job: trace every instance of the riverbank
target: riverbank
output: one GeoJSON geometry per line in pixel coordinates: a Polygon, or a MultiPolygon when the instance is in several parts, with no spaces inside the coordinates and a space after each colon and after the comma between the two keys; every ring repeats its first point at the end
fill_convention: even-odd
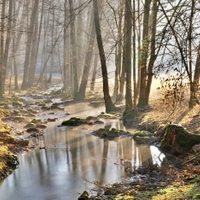
{"type": "MultiPolygon", "coordinates": [[[[181,157],[177,157],[167,156],[167,162],[163,163],[162,168],[154,165],[149,165],[132,172],[130,169],[128,172],[133,181],[121,184],[116,184],[106,187],[94,184],[94,188],[98,191],[100,196],[91,199],[174,199],[198,197],[200,185],[199,184],[200,180],[199,166],[200,160],[198,156],[198,151],[194,154],[188,154],[181,157]]],[[[199,132],[199,106],[197,106],[193,109],[188,109],[187,101],[183,101],[181,105],[175,107],[163,103],[162,95],[156,95],[161,91],[154,91],[151,96],[150,101],[150,106],[138,110],[140,116],[134,121],[140,129],[150,132],[157,136],[157,143],[161,140],[164,133],[164,128],[168,123],[181,124],[193,133],[198,134],[199,132]]],[[[6,128],[0,131],[2,137],[0,137],[1,147],[0,151],[2,169],[0,167],[2,177],[6,177],[10,173],[18,166],[16,159],[16,154],[27,150],[28,146],[28,142],[25,140],[20,140],[20,137],[17,139],[13,137],[14,134],[10,128],[3,123],[0,126],[6,128]],[[7,158],[11,158],[12,162],[7,158]],[[13,161],[15,165],[13,166],[13,161]]],[[[73,102],[71,104],[73,107],[73,102]]],[[[121,116],[122,114],[117,115],[121,116]]]]}
{"type": "Polygon", "coordinates": [[[20,140],[15,137],[14,136],[11,129],[5,123],[0,120],[0,180],[4,179],[5,178],[14,170],[18,167],[19,163],[16,156],[17,153],[21,153],[27,150],[28,145],[28,141],[26,140],[20,140]]]}

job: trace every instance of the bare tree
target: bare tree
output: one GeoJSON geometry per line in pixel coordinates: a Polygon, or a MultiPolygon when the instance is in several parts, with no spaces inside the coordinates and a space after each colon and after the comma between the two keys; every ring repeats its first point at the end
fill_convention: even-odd
{"type": "Polygon", "coordinates": [[[104,98],[105,102],[106,112],[110,112],[116,110],[116,108],[113,103],[110,96],[109,92],[108,79],[106,63],[105,55],[102,40],[101,31],[100,27],[99,14],[97,0],[93,0],[94,12],[94,18],[96,34],[99,51],[100,58],[101,62],[101,66],[103,81],[103,88],[104,98]]]}

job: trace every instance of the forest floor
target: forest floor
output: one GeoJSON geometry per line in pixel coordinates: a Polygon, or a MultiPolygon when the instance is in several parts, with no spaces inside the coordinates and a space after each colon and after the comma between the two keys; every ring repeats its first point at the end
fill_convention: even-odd
{"type": "MultiPolygon", "coordinates": [[[[200,147],[198,144],[195,152],[189,152],[186,154],[178,156],[166,155],[166,158],[160,167],[153,165],[144,166],[133,172],[129,171],[133,181],[126,184],[116,184],[103,188],[96,186],[100,191],[103,190],[105,195],[96,197],[89,199],[96,199],[129,200],[133,199],[140,200],[145,200],[153,199],[157,200],[188,199],[200,199],[200,147]]],[[[165,97],[166,91],[159,88],[159,81],[154,81],[150,97],[149,106],[139,110],[139,116],[137,121],[141,129],[157,133],[158,141],[160,141],[164,134],[164,127],[168,124],[177,124],[181,125],[193,134],[200,134],[200,105],[197,105],[190,110],[188,102],[190,97],[186,88],[184,92],[184,97],[181,102],[174,102],[172,96],[165,97]]]]}
{"type": "MultiPolygon", "coordinates": [[[[135,181],[125,184],[115,184],[108,187],[102,187],[95,185],[100,192],[103,189],[105,195],[101,195],[90,199],[114,199],[112,200],[145,199],[200,199],[200,152],[198,151],[195,153],[190,153],[176,157],[169,155],[168,160],[169,162],[163,164],[161,168],[157,166],[145,166],[137,171],[133,172],[129,171],[131,177],[135,177],[135,181]]],[[[180,124],[193,134],[200,134],[200,106],[198,105],[191,109],[189,109],[188,102],[188,96],[186,91],[185,97],[181,103],[179,102],[174,104],[172,98],[165,98],[164,93],[161,89],[157,89],[160,83],[154,82],[150,98],[149,106],[139,110],[138,122],[141,128],[150,131],[156,131],[161,127],[161,133],[164,126],[170,123],[175,124],[180,124]]],[[[0,120],[0,179],[6,177],[14,168],[13,163],[16,153],[22,152],[27,150],[28,145],[27,141],[20,141],[16,139],[8,126],[0,120]],[[10,158],[13,158],[11,162],[10,158]]],[[[2,110],[1,113],[1,119],[6,113],[2,110]]],[[[94,93],[97,95],[102,96],[96,93],[94,93]]]]}

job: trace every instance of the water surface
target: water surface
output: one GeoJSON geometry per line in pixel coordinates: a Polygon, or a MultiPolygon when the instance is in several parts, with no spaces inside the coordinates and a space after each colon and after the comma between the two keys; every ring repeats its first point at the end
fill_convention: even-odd
{"type": "MultiPolygon", "coordinates": [[[[16,170],[0,184],[0,200],[74,200],[85,190],[92,192],[95,187],[95,184],[110,184],[116,182],[122,181],[129,176],[125,170],[124,162],[129,162],[132,166],[132,170],[143,164],[148,164],[149,162],[158,163],[162,160],[162,155],[159,157],[159,152],[155,147],[151,147],[148,145],[138,145],[130,138],[122,138],[111,141],[106,139],[101,139],[91,134],[92,131],[106,125],[111,127],[124,128],[121,122],[117,120],[112,120],[103,125],[90,126],[86,125],[75,127],[58,127],[54,124],[47,129],[43,138],[39,139],[32,139],[41,146],[46,146],[46,149],[34,151],[19,156],[20,167],[16,170]]],[[[89,109],[81,104],[78,104],[76,111],[69,107],[65,108],[72,113],[69,118],[73,116],[86,117],[90,115],[97,115],[101,109],[89,109]]],[[[59,124],[60,120],[56,123],[59,124]]]]}

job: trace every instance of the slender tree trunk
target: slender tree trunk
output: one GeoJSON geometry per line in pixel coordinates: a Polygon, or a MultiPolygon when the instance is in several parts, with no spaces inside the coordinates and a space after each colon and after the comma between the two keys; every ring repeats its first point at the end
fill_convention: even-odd
{"type": "Polygon", "coordinates": [[[72,61],[73,77],[73,81],[74,85],[73,89],[74,97],[77,92],[78,90],[78,85],[77,68],[77,56],[76,47],[75,30],[75,18],[73,2],[72,0],[69,0],[70,14],[70,22],[71,20],[70,27],[70,31],[71,47],[71,55],[72,61]]]}
{"type": "Polygon", "coordinates": [[[157,57],[155,50],[156,34],[157,17],[158,8],[157,1],[158,0],[153,0],[152,9],[152,22],[151,37],[150,54],[150,60],[148,66],[148,79],[146,89],[146,98],[145,96],[146,101],[146,105],[148,105],[149,102],[150,90],[153,77],[153,72],[152,72],[155,61],[157,57]]]}
{"type": "Polygon", "coordinates": [[[137,106],[137,81],[136,66],[136,41],[137,43],[136,38],[136,17],[135,0],[133,0],[133,18],[132,16],[133,23],[132,21],[133,27],[133,79],[134,95],[134,106],[133,104],[134,112],[134,116],[137,116],[138,115],[137,106]]]}
{"type": "Polygon", "coordinates": [[[4,89],[4,79],[5,69],[6,71],[4,64],[4,43],[5,27],[4,29],[5,23],[5,12],[6,0],[3,0],[1,7],[2,8],[1,15],[1,23],[0,40],[0,99],[4,98],[3,97],[4,89]]]}
{"type": "MultiPolygon", "coordinates": [[[[77,43],[76,47],[77,57],[77,74],[78,82],[79,84],[82,77],[83,67],[81,67],[85,64],[83,62],[84,58],[84,54],[82,53],[83,49],[83,40],[84,42],[83,36],[83,32],[82,30],[84,29],[83,25],[84,27],[83,20],[83,12],[80,12],[77,17],[77,34],[76,41],[77,39],[76,45],[77,43]]],[[[79,7],[83,4],[83,0],[78,0],[78,7],[79,7]]]]}
{"type": "MultiPolygon", "coordinates": [[[[94,66],[93,70],[91,83],[90,88],[91,91],[94,91],[95,82],[96,78],[97,71],[98,61],[99,59],[97,58],[99,58],[97,53],[95,53],[94,58],[94,66]]],[[[96,52],[96,48],[94,47],[95,50],[93,51],[96,52]]]]}
{"type": "Polygon", "coordinates": [[[90,31],[88,45],[85,57],[84,66],[84,68],[81,82],[78,93],[76,94],[75,99],[81,100],[85,99],[85,96],[87,84],[89,76],[89,74],[91,66],[92,55],[94,47],[95,35],[95,31],[94,20],[93,13],[91,14],[90,25],[90,31]]]}
{"type": "Polygon", "coordinates": [[[27,35],[26,53],[25,56],[24,66],[23,81],[21,87],[22,90],[27,89],[28,83],[28,74],[30,66],[30,58],[31,46],[32,40],[35,24],[36,17],[39,1],[37,0],[34,1],[34,6],[32,11],[30,24],[29,29],[27,35]]]}
{"type": "Polygon", "coordinates": [[[125,105],[125,109],[124,113],[128,113],[133,109],[132,104],[132,67],[131,63],[132,57],[131,58],[132,52],[131,47],[132,29],[132,5],[131,0],[126,0],[125,3],[125,32],[124,51],[125,64],[126,80],[126,86],[125,105]]]}
{"type": "Polygon", "coordinates": [[[114,98],[115,96],[117,101],[119,93],[120,74],[122,66],[122,22],[124,9],[123,2],[120,0],[120,7],[119,18],[118,33],[118,37],[117,42],[119,43],[115,46],[117,46],[116,51],[116,65],[115,76],[115,80],[113,96],[114,98]]]}
{"type": "Polygon", "coordinates": [[[144,9],[143,27],[143,31],[142,48],[140,60],[140,64],[139,65],[141,73],[140,88],[139,96],[138,107],[142,107],[147,105],[146,96],[146,85],[147,67],[148,49],[149,44],[148,40],[149,32],[149,28],[148,26],[149,20],[150,6],[151,0],[145,0],[144,9]]]}
{"type": "Polygon", "coordinates": [[[103,88],[104,98],[105,102],[106,112],[110,112],[116,109],[116,108],[113,103],[110,96],[109,91],[108,81],[107,70],[105,55],[102,40],[101,31],[100,27],[99,14],[97,0],[93,0],[94,12],[94,20],[96,32],[98,48],[99,48],[99,52],[101,63],[102,74],[103,80],[103,88]]]}
{"type": "MultiPolygon", "coordinates": [[[[4,64],[5,68],[3,78],[4,76],[4,80],[3,85],[5,85],[6,73],[8,70],[9,69],[8,60],[9,53],[11,41],[11,33],[12,23],[13,19],[12,21],[13,11],[12,0],[9,0],[9,6],[8,17],[7,32],[5,46],[4,60],[4,64]]],[[[4,87],[3,90],[4,92],[4,87]]]]}
{"type": "Polygon", "coordinates": [[[68,87],[66,86],[69,86],[67,79],[68,81],[69,77],[70,76],[67,76],[68,73],[66,72],[69,72],[69,66],[68,62],[69,64],[68,58],[67,43],[68,34],[67,33],[67,0],[65,0],[64,5],[64,42],[63,49],[64,47],[63,54],[64,54],[63,57],[64,57],[63,60],[64,61],[63,66],[63,78],[64,84],[63,88],[64,86],[64,91],[67,91],[68,87]]]}
{"type": "Polygon", "coordinates": [[[199,100],[198,102],[197,94],[199,89],[199,85],[200,69],[200,44],[199,44],[197,52],[196,64],[195,69],[194,75],[194,79],[193,83],[190,83],[190,93],[189,108],[193,108],[196,104],[200,104],[199,100]]]}

